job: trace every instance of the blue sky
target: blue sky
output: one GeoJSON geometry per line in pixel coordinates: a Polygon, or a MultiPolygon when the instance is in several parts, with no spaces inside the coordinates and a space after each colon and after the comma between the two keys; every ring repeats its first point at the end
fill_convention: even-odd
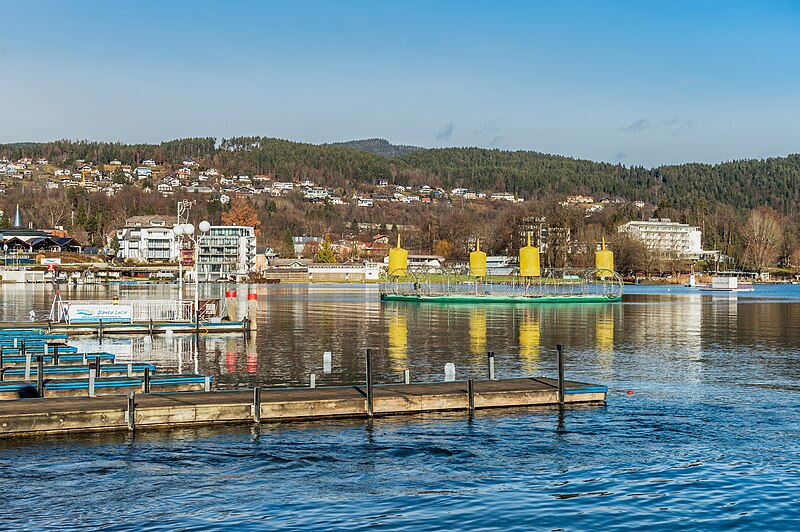
{"type": "Polygon", "coordinates": [[[35,141],[69,138],[131,142],[153,142],[189,136],[261,135],[317,143],[381,136],[394,143],[429,147],[472,146],[533,150],[595,160],[647,165],[695,161],[710,162],[800,153],[800,2],[678,1],[417,2],[251,1],[133,2],[5,0],[0,7],[0,73],[0,142],[35,141]]]}

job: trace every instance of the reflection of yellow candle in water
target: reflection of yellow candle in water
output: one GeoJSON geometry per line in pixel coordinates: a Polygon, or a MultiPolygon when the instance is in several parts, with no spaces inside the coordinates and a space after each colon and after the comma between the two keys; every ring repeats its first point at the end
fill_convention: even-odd
{"type": "Polygon", "coordinates": [[[480,355],[485,355],[487,349],[486,346],[486,311],[482,308],[473,308],[469,320],[470,342],[470,349],[472,353],[480,355]]]}
{"type": "Polygon", "coordinates": [[[524,318],[520,325],[519,332],[520,357],[524,371],[528,373],[534,372],[538,369],[538,365],[540,354],[540,326],[537,320],[526,311],[524,318]]]}
{"type": "Polygon", "coordinates": [[[407,368],[407,337],[408,333],[406,316],[397,314],[391,318],[388,325],[388,348],[389,356],[392,361],[393,365],[395,371],[402,371],[407,368]]]}
{"type": "Polygon", "coordinates": [[[610,367],[613,361],[614,335],[614,318],[612,313],[604,309],[596,315],[595,332],[596,350],[598,354],[598,360],[601,365],[606,368],[610,367]]]}

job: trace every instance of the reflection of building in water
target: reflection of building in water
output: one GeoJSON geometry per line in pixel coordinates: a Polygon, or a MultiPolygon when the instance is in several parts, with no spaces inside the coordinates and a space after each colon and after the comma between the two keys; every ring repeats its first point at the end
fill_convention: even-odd
{"type": "Polygon", "coordinates": [[[540,327],[538,317],[533,314],[533,310],[526,308],[521,322],[519,328],[519,339],[520,359],[523,371],[528,374],[538,371],[540,355],[540,327]]]}
{"type": "Polygon", "coordinates": [[[388,352],[394,371],[399,372],[408,368],[407,352],[408,332],[406,316],[401,314],[396,314],[390,317],[388,325],[388,352]]]}
{"type": "Polygon", "coordinates": [[[657,296],[646,300],[646,304],[631,307],[626,318],[626,325],[631,324],[633,336],[632,340],[642,347],[652,346],[658,351],[668,350],[673,354],[683,356],[690,353],[698,357],[702,347],[701,332],[703,297],[698,293],[667,296],[669,297],[657,296]]]}
{"type": "MultiPolygon", "coordinates": [[[[703,328],[705,337],[721,343],[732,342],[736,341],[738,330],[738,298],[737,294],[715,294],[705,296],[708,302],[703,307],[703,328]]],[[[757,320],[765,314],[762,312],[757,312],[754,317],[757,320]]],[[[763,331],[763,327],[757,326],[757,330],[763,331]]],[[[753,325],[763,325],[753,321],[753,325]]]]}
{"type": "Polygon", "coordinates": [[[70,345],[74,345],[81,352],[107,352],[115,355],[115,361],[121,363],[138,362],[157,364],[159,372],[172,371],[193,371],[195,364],[194,336],[190,335],[157,335],[128,338],[110,336],[103,338],[102,342],[94,338],[82,338],[70,339],[70,345]]]}
{"type": "Polygon", "coordinates": [[[470,352],[479,355],[485,355],[487,348],[486,335],[487,337],[486,309],[482,307],[473,307],[469,317],[470,352]]]}
{"type": "Polygon", "coordinates": [[[614,339],[614,313],[615,309],[605,305],[598,308],[595,320],[595,347],[597,354],[599,364],[606,369],[611,368],[613,361],[614,339]]]}

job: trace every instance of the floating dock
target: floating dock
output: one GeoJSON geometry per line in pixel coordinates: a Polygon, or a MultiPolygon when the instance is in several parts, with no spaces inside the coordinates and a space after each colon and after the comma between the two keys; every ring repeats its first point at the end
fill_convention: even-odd
{"type": "Polygon", "coordinates": [[[534,278],[511,275],[494,277],[484,274],[478,277],[441,270],[431,272],[426,269],[419,271],[404,268],[395,275],[386,275],[380,286],[380,299],[385,302],[483,304],[597,304],[618,302],[622,300],[623,286],[621,277],[610,269],[551,269],[534,278]]]}
{"type": "MultiPolygon", "coordinates": [[[[239,391],[156,393],[94,397],[41,398],[0,401],[0,436],[48,435],[69,432],[126,431],[142,428],[174,428],[205,424],[260,423],[345,417],[360,418],[439,411],[469,411],[476,409],[554,405],[561,404],[557,380],[544,378],[516,378],[512,379],[435,383],[374,385],[370,395],[366,386],[254,389],[239,391]]],[[[605,386],[564,381],[563,403],[600,403],[606,400],[607,390],[605,386]]]]}
{"type": "Polygon", "coordinates": [[[241,333],[245,331],[246,322],[240,321],[222,321],[218,322],[202,322],[198,324],[193,322],[111,323],[84,323],[76,324],[41,322],[7,322],[0,324],[0,335],[12,335],[26,331],[37,331],[43,334],[56,334],[79,335],[95,334],[136,335],[161,334],[170,330],[174,333],[197,333],[204,334],[241,333]]]}

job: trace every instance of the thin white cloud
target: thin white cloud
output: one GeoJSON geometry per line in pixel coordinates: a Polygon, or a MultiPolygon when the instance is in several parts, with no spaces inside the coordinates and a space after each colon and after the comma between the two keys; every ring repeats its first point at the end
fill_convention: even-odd
{"type": "Polygon", "coordinates": [[[664,132],[674,135],[679,135],[694,128],[696,124],[695,121],[676,118],[654,121],[647,118],[640,118],[627,125],[618,127],[618,133],[633,134],[645,132],[649,131],[664,132]]]}
{"type": "Polygon", "coordinates": [[[454,128],[454,122],[450,122],[445,124],[441,130],[436,134],[436,139],[443,140],[449,140],[453,132],[454,128]]]}

